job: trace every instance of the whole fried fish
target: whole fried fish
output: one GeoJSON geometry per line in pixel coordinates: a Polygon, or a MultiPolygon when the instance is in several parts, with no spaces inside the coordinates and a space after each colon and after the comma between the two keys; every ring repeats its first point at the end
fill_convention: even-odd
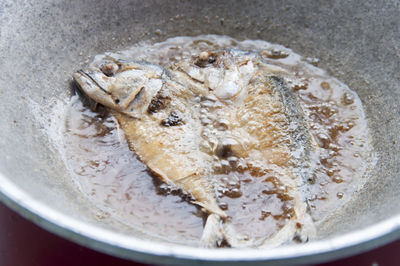
{"type": "Polygon", "coordinates": [[[301,187],[313,174],[312,155],[313,140],[310,136],[300,107],[285,85],[283,79],[274,74],[256,53],[237,50],[204,51],[197,56],[175,63],[168,69],[145,62],[129,62],[110,58],[102,63],[77,72],[73,76],[84,93],[93,100],[111,109],[126,137],[130,147],[147,167],[163,181],[184,191],[192,197],[192,203],[199,205],[209,214],[201,241],[202,245],[211,247],[225,240],[233,247],[267,247],[274,246],[296,239],[304,241],[313,235],[315,229],[309,216],[301,187]],[[274,234],[256,238],[243,238],[231,224],[227,215],[218,204],[218,196],[226,186],[223,179],[241,175],[249,175],[255,178],[265,176],[271,187],[266,186],[263,192],[280,201],[285,211],[285,216],[276,218],[279,222],[279,229],[274,234]]]}

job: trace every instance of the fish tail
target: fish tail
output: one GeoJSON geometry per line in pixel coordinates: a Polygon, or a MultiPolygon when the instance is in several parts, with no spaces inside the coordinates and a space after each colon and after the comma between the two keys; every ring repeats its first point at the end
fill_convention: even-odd
{"type": "Polygon", "coordinates": [[[200,242],[200,246],[208,248],[212,248],[217,246],[217,245],[221,244],[224,239],[224,237],[222,229],[222,220],[220,216],[216,214],[210,214],[207,219],[203,232],[200,242]]]}
{"type": "Polygon", "coordinates": [[[297,240],[298,240],[303,243],[316,238],[317,234],[317,232],[315,224],[311,217],[308,213],[305,213],[302,220],[302,224],[301,228],[298,228],[298,230],[296,233],[297,240]]]}
{"type": "Polygon", "coordinates": [[[291,220],[291,221],[282,228],[281,228],[279,232],[277,233],[272,237],[264,240],[264,242],[258,247],[264,249],[269,248],[273,248],[283,244],[286,243],[290,242],[290,241],[296,233],[296,222],[295,220],[291,220]]]}

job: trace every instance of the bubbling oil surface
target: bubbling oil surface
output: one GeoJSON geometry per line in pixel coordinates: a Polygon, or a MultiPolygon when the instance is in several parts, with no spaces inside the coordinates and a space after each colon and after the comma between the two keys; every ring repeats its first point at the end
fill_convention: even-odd
{"type": "MultiPolygon", "coordinates": [[[[347,86],[316,67],[318,60],[314,58],[304,59],[299,55],[284,47],[259,40],[254,41],[248,40],[240,41],[224,36],[207,35],[195,37],[177,37],[158,44],[140,43],[126,50],[96,56],[93,62],[100,62],[108,56],[129,60],[143,60],[168,68],[178,61],[198,55],[203,51],[233,48],[258,52],[269,66],[272,72],[284,78],[287,85],[302,108],[311,135],[318,145],[315,150],[315,174],[303,182],[301,190],[308,205],[311,216],[317,225],[350,199],[363,182],[363,177],[371,164],[372,152],[368,137],[367,127],[360,99],[347,86]]],[[[95,112],[77,96],[73,97],[67,116],[65,138],[67,164],[75,181],[81,190],[103,213],[149,234],[177,243],[196,244],[201,235],[205,218],[203,212],[189,201],[186,195],[167,186],[149,174],[145,165],[136,159],[135,155],[129,148],[123,134],[113,117],[102,108],[95,112]]],[[[284,188],[273,174],[261,174],[236,171],[234,175],[219,174],[217,178],[222,181],[217,191],[220,206],[227,214],[229,220],[243,236],[261,237],[273,234],[291,212],[291,208],[284,198],[284,188]]]]}

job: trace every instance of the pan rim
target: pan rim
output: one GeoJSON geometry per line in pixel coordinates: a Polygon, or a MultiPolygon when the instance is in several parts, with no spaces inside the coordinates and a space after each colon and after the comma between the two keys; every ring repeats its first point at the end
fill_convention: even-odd
{"type": "Polygon", "coordinates": [[[274,262],[274,265],[316,263],[337,259],[356,254],[375,248],[400,238],[400,214],[361,229],[328,239],[318,240],[300,245],[285,246],[267,250],[257,249],[241,249],[239,253],[237,249],[208,249],[197,247],[190,247],[182,245],[157,243],[129,236],[83,222],[75,218],[70,217],[33,198],[13,183],[0,172],[0,200],[9,207],[24,217],[43,228],[53,233],[76,243],[113,256],[142,262],[164,264],[183,264],[189,262],[213,262],[217,264],[250,261],[257,263],[274,262]]]}

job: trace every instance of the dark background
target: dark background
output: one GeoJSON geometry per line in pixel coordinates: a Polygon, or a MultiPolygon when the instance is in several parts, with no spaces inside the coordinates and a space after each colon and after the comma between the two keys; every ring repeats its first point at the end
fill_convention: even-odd
{"type": "MultiPolygon", "coordinates": [[[[42,229],[19,215],[7,207],[0,203],[0,266],[51,266],[55,265],[60,266],[88,266],[92,265],[101,266],[105,265],[122,266],[128,266],[143,265],[145,264],[136,263],[117,258],[97,252],[68,241],[42,229]]],[[[388,266],[395,266],[400,265],[400,239],[398,241],[360,255],[324,264],[320,266],[347,265],[388,266]]]]}

